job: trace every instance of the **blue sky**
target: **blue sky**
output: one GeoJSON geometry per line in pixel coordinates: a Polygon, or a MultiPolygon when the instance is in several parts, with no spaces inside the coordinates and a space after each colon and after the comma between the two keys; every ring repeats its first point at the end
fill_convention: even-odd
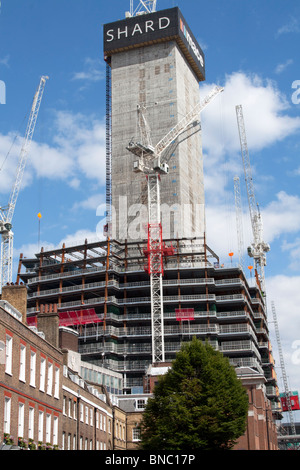
{"type": "MultiPolygon", "coordinates": [[[[207,236],[209,246],[217,252],[225,263],[229,262],[228,252],[233,250],[237,262],[237,249],[233,192],[233,176],[240,176],[243,198],[245,245],[252,241],[235,112],[235,106],[242,103],[257,200],[263,216],[265,241],[271,244],[266,271],[268,300],[275,302],[291,389],[300,390],[299,358],[300,319],[300,92],[299,48],[300,32],[300,5],[298,0],[243,0],[212,1],[172,0],[157,0],[157,10],[179,6],[206,56],[206,82],[200,84],[200,95],[204,96],[214,84],[225,86],[225,92],[208,107],[202,117],[206,200],[207,236]]],[[[0,79],[6,84],[6,104],[0,104],[0,196],[2,205],[7,204],[31,102],[42,74],[50,77],[47,82],[23,182],[14,216],[15,252],[16,261],[21,253],[29,257],[36,251],[39,238],[41,246],[50,247],[96,237],[96,228],[101,218],[97,209],[105,200],[105,67],[102,50],[102,24],[124,18],[130,0],[73,0],[2,0],[0,18],[0,79]],[[38,211],[43,215],[39,230],[38,211]]],[[[272,315],[269,307],[270,330],[273,335],[272,315]]],[[[279,384],[282,376],[277,359],[279,384]]],[[[273,340],[275,359],[277,347],[273,340]]]]}

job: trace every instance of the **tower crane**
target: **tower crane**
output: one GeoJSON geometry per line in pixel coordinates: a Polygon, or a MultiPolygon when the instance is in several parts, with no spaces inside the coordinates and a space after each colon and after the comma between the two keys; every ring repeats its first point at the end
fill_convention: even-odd
{"type": "Polygon", "coordinates": [[[169,167],[162,157],[163,153],[178,137],[183,132],[194,126],[199,124],[199,115],[217,94],[224,90],[220,87],[215,87],[207,96],[204,100],[200,102],[181,120],[153,147],[151,139],[151,132],[144,113],[145,109],[141,104],[137,107],[138,117],[138,122],[141,136],[141,140],[138,142],[131,141],[126,148],[138,158],[133,165],[134,172],[141,172],[145,174],[147,179],[148,197],[148,237],[147,248],[144,252],[147,257],[147,271],[150,276],[151,304],[152,360],[153,363],[164,362],[165,358],[164,349],[163,299],[162,277],[163,275],[163,256],[172,253],[172,248],[168,248],[163,244],[160,204],[160,184],[161,176],[169,173],[169,167]]]}
{"type": "Polygon", "coordinates": [[[236,214],[237,236],[238,245],[239,263],[242,270],[244,266],[244,255],[243,250],[244,247],[243,236],[242,211],[241,199],[240,184],[240,180],[238,176],[234,176],[234,188],[235,202],[236,214]]]}
{"type": "Polygon", "coordinates": [[[13,242],[12,221],[17,200],[24,172],[27,160],[28,154],[34,131],[42,98],[46,81],[49,78],[46,76],[42,76],[36,92],[34,96],[26,131],[21,150],[18,163],[15,181],[11,193],[8,205],[4,207],[0,207],[0,223],[1,245],[0,286],[2,292],[2,286],[12,282],[13,250],[13,242]]]}
{"type": "Polygon", "coordinates": [[[285,395],[290,421],[291,429],[293,435],[296,435],[296,430],[293,415],[291,401],[291,393],[289,389],[288,384],[285,366],[281,343],[277,318],[275,304],[272,300],[271,304],[276,337],[278,348],[280,363],[283,379],[285,395]]]}
{"type": "Polygon", "coordinates": [[[144,13],[152,13],[156,11],[156,6],[157,0],[140,0],[138,5],[135,10],[134,7],[134,1],[130,0],[130,9],[129,16],[133,17],[144,13]]]}
{"type": "Polygon", "coordinates": [[[254,259],[256,274],[260,284],[262,293],[265,297],[265,275],[264,268],[266,265],[266,253],[270,251],[270,245],[263,241],[263,230],[262,219],[258,204],[256,205],[254,188],[251,167],[248,149],[242,106],[238,105],[236,109],[237,120],[239,132],[244,171],[247,191],[250,214],[253,236],[253,243],[248,248],[248,255],[254,259]]]}

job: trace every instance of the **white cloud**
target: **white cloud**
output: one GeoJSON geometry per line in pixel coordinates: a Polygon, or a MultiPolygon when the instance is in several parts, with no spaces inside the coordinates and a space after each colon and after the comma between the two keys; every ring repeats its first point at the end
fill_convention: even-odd
{"type": "Polygon", "coordinates": [[[265,239],[270,243],[275,239],[285,234],[295,234],[300,231],[300,199],[298,196],[290,195],[281,190],[276,196],[277,199],[273,201],[264,209],[262,214],[264,226],[265,239]]]}
{"type": "MultiPolygon", "coordinates": [[[[287,111],[289,107],[288,100],[279,91],[274,82],[262,79],[256,75],[248,75],[238,72],[226,77],[224,86],[225,90],[206,107],[202,114],[203,143],[205,152],[214,163],[226,154],[230,155],[230,153],[240,151],[236,112],[235,105],[242,105],[249,150],[255,151],[260,150],[275,143],[300,130],[300,117],[292,118],[283,112],[287,111]]],[[[201,95],[205,97],[212,85],[203,85],[201,95]]]]}
{"type": "Polygon", "coordinates": [[[277,369],[278,380],[282,392],[282,372],[280,368],[279,358],[272,313],[271,302],[274,302],[279,329],[280,339],[284,357],[285,367],[292,390],[300,390],[300,373],[299,352],[300,342],[300,317],[299,313],[300,297],[300,276],[290,276],[278,275],[267,279],[266,284],[267,288],[268,308],[268,318],[271,338],[277,369]]]}
{"type": "Polygon", "coordinates": [[[82,209],[93,210],[97,211],[96,210],[100,204],[103,204],[105,199],[105,194],[101,193],[97,194],[92,195],[88,198],[82,201],[74,203],[73,209],[84,208],[82,209]]]}
{"type": "MultiPolygon", "coordinates": [[[[210,247],[225,260],[229,261],[228,254],[229,250],[235,251],[235,259],[238,260],[233,177],[237,175],[244,177],[238,129],[235,106],[242,104],[247,136],[247,140],[250,156],[254,153],[268,147],[300,130],[300,118],[292,118],[287,114],[289,107],[287,100],[278,90],[273,82],[262,79],[255,75],[251,76],[238,72],[226,77],[224,86],[225,90],[206,107],[202,115],[202,135],[204,150],[204,181],[206,197],[207,242],[210,247]]],[[[300,197],[280,191],[266,208],[261,207],[264,229],[264,238],[266,242],[270,243],[277,238],[290,234],[297,235],[300,230],[300,197]]],[[[252,239],[248,202],[246,200],[243,210],[244,243],[246,248],[252,239]]],[[[260,174],[257,183],[255,166],[251,160],[252,172],[256,186],[271,175],[260,174]]],[[[201,97],[206,96],[212,85],[202,85],[201,97]]]]}
{"type": "Polygon", "coordinates": [[[0,65],[2,65],[8,68],[10,67],[9,63],[10,57],[11,56],[7,55],[6,56],[0,59],[0,65]]]}
{"type": "Polygon", "coordinates": [[[293,64],[293,60],[291,59],[289,59],[285,62],[277,65],[277,66],[275,70],[275,73],[278,74],[282,73],[287,67],[293,64]]]}
{"type": "Polygon", "coordinates": [[[102,63],[99,59],[93,59],[89,57],[85,59],[84,64],[84,70],[79,72],[75,72],[72,77],[72,80],[78,80],[86,82],[86,83],[91,82],[96,82],[100,81],[104,79],[104,75],[102,63]]]}
{"type": "Polygon", "coordinates": [[[279,28],[277,32],[277,36],[282,35],[280,34],[295,33],[299,33],[300,31],[300,27],[298,18],[294,17],[291,17],[288,22],[283,25],[283,26],[279,28]]]}
{"type": "Polygon", "coordinates": [[[294,271],[299,271],[300,267],[300,237],[298,237],[292,242],[283,241],[282,248],[283,252],[288,252],[290,257],[291,261],[288,268],[294,271]]]}
{"type": "MultiPolygon", "coordinates": [[[[100,121],[90,117],[63,111],[59,111],[55,114],[53,122],[53,130],[54,136],[51,143],[40,143],[33,140],[28,153],[27,162],[22,182],[22,188],[30,185],[35,177],[41,177],[51,180],[65,181],[71,187],[76,189],[80,186],[80,182],[83,177],[93,181],[98,185],[105,185],[105,128],[100,121]]],[[[6,195],[10,192],[15,179],[19,156],[21,152],[23,137],[11,133],[5,136],[0,134],[0,192],[6,195]]]]}

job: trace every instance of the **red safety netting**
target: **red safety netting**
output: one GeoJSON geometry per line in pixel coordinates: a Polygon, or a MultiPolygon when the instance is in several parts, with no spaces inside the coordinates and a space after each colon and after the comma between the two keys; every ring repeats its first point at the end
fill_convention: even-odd
{"type": "Polygon", "coordinates": [[[94,309],[86,309],[82,310],[78,310],[63,312],[59,312],[60,322],[60,326],[64,326],[83,325],[102,322],[103,320],[99,318],[94,309]]]}
{"type": "Polygon", "coordinates": [[[176,319],[178,321],[187,321],[194,320],[194,309],[190,308],[191,309],[188,308],[184,309],[175,309],[176,319]]]}
{"type": "MultiPolygon", "coordinates": [[[[70,326],[83,325],[97,323],[104,321],[96,314],[95,309],[84,309],[82,310],[76,310],[63,312],[59,312],[59,316],[60,320],[59,325],[62,326],[70,326]]],[[[36,316],[32,317],[27,317],[27,324],[30,326],[37,326],[37,317],[36,316]]]]}

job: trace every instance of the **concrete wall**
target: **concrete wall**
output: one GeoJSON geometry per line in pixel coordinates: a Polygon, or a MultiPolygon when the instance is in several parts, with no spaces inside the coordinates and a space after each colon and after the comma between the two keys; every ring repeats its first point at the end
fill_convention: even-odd
{"type": "MultiPolygon", "coordinates": [[[[112,55],[112,193],[113,215],[113,238],[124,239],[137,239],[146,238],[147,214],[147,182],[144,174],[133,173],[133,163],[137,158],[126,149],[131,139],[136,141],[140,139],[137,117],[137,104],[146,104],[146,117],[151,130],[152,144],[156,145],[198,102],[200,98],[198,82],[175,42],[171,42],[149,46],[112,55]]],[[[204,221],[203,212],[204,197],[201,140],[201,133],[198,132],[186,139],[193,131],[180,136],[181,145],[170,145],[164,156],[170,167],[170,173],[161,177],[161,202],[163,215],[163,237],[168,238],[194,235],[193,231],[197,231],[198,236],[202,234],[204,221]],[[196,215],[192,212],[190,224],[182,222],[182,213],[188,215],[188,204],[198,204],[202,219],[196,225],[196,215]],[[175,216],[171,216],[171,223],[169,223],[168,213],[175,211],[175,216]]]]}

